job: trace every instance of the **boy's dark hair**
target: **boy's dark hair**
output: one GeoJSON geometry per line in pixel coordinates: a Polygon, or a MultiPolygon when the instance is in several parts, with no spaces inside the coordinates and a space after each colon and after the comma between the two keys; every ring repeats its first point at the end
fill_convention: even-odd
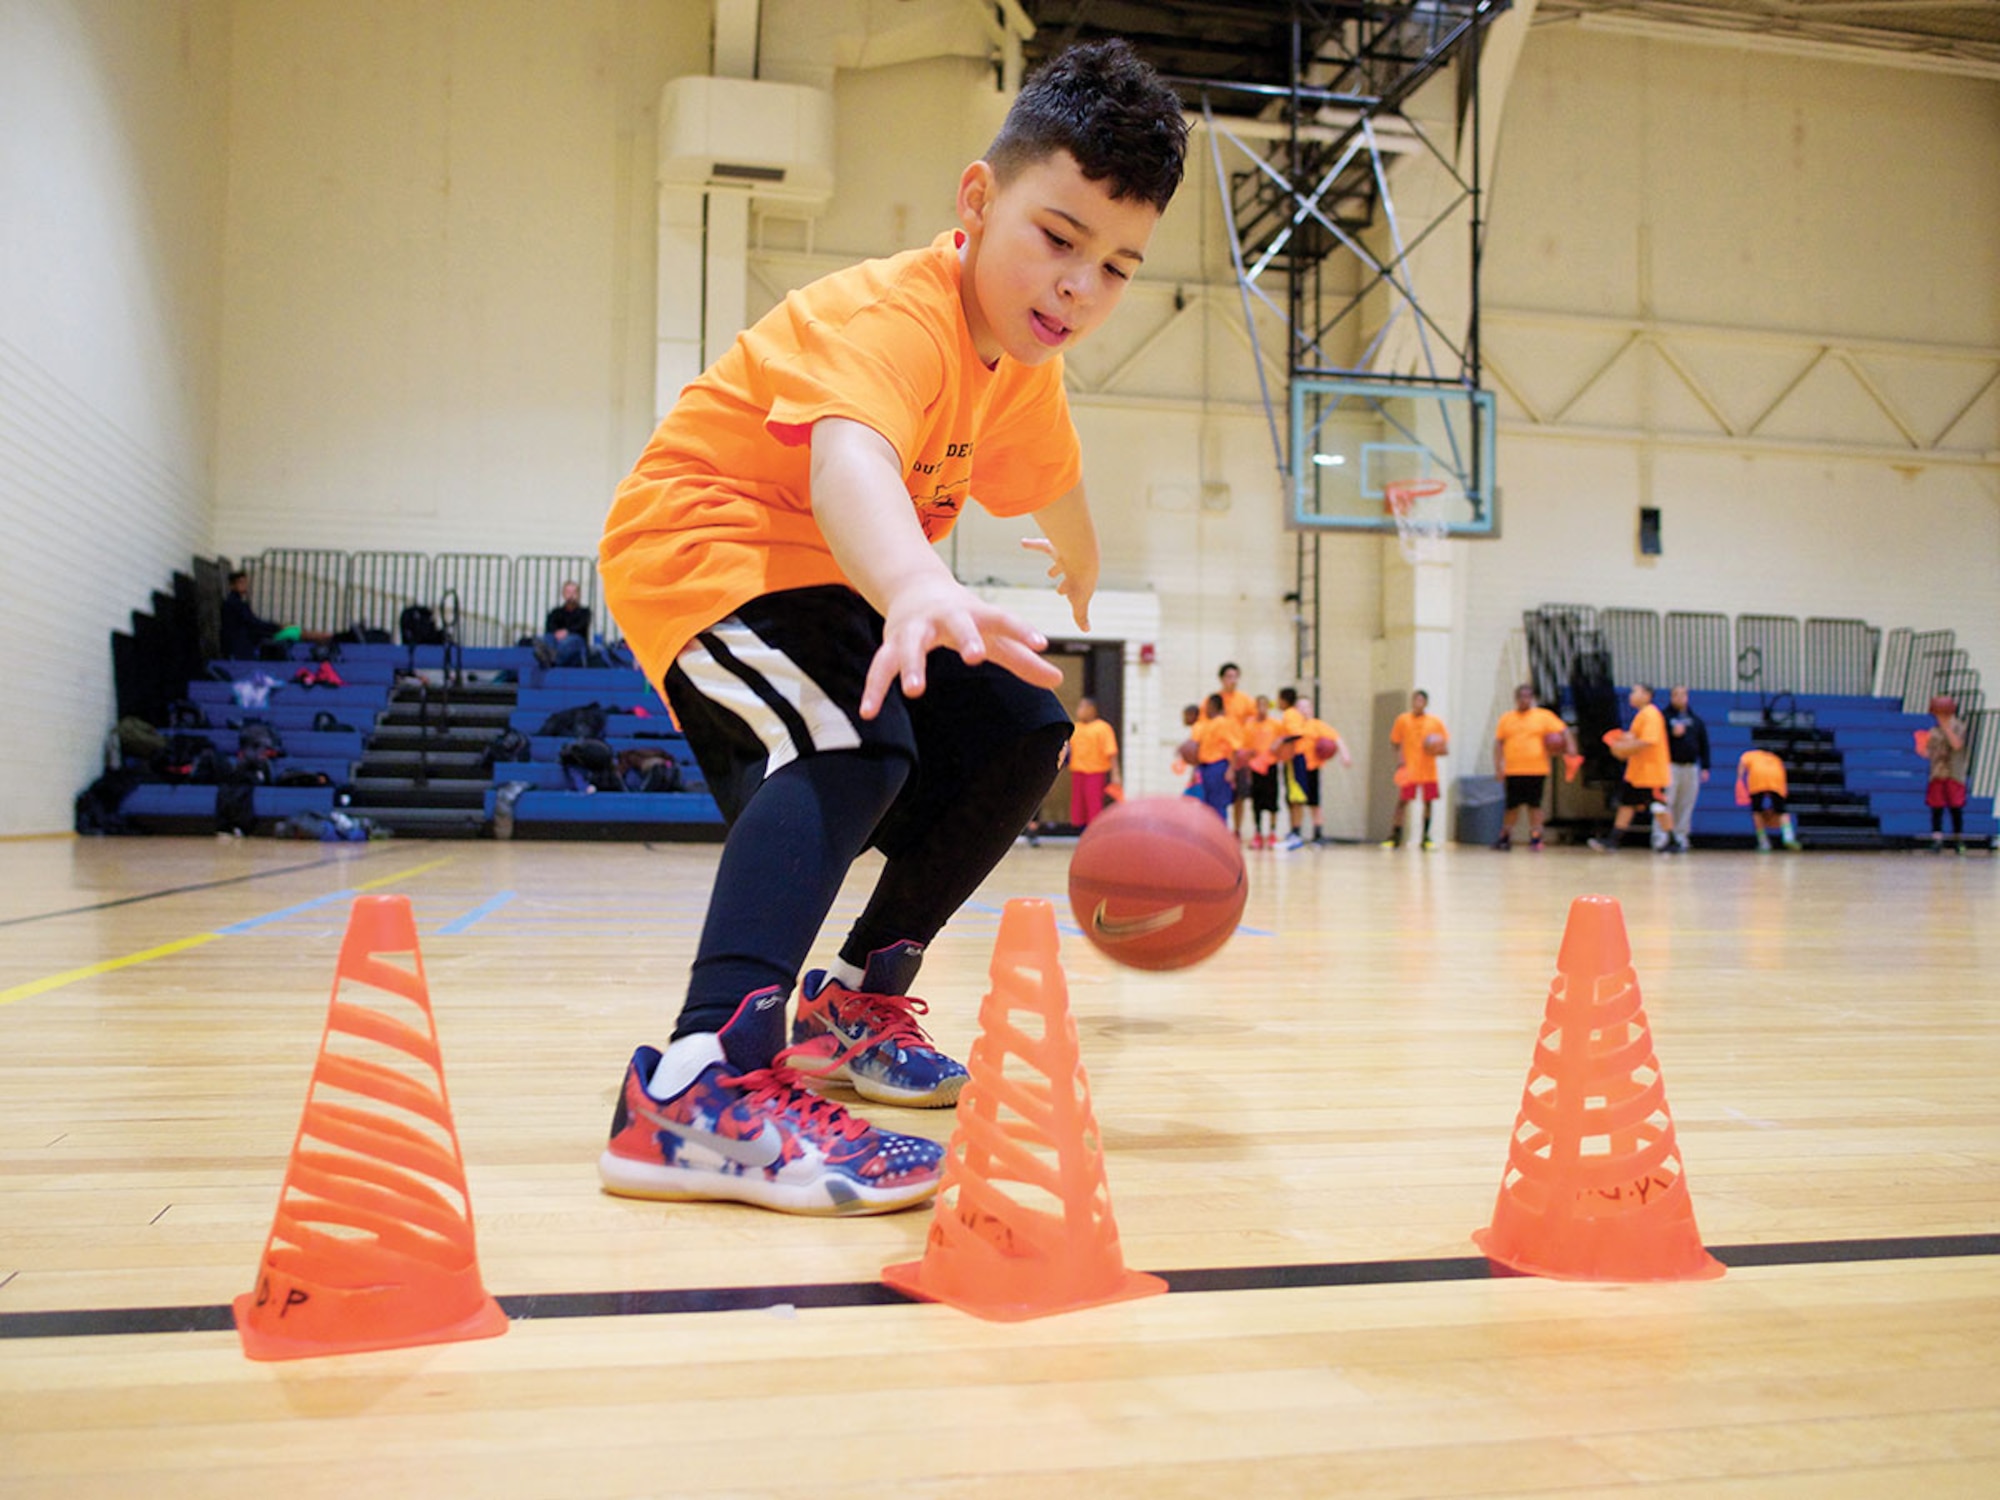
{"type": "Polygon", "coordinates": [[[1224,711],[1224,702],[1222,696],[1218,693],[1208,695],[1205,701],[1205,705],[1212,714],[1219,715],[1224,711]]]}
{"type": "Polygon", "coordinates": [[[1109,183],[1113,199],[1139,198],[1164,213],[1182,179],[1188,127],[1178,98],[1124,40],[1115,38],[1071,47],[1039,68],[1026,82],[984,157],[1002,183],[1027,166],[1064,150],[1073,157],[1088,181],[1109,183]]]}
{"type": "Polygon", "coordinates": [[[233,587],[239,580],[245,580],[249,577],[246,571],[240,570],[236,570],[229,573],[227,579],[227,586],[233,587]]]}
{"type": "Polygon", "coordinates": [[[1287,707],[1292,707],[1296,705],[1299,696],[1296,687],[1286,686],[1278,690],[1278,702],[1287,707]]]}
{"type": "Polygon", "coordinates": [[[1237,663],[1230,661],[1225,661],[1217,670],[1218,678],[1232,670],[1238,671],[1240,676],[1240,668],[1237,663]]]}

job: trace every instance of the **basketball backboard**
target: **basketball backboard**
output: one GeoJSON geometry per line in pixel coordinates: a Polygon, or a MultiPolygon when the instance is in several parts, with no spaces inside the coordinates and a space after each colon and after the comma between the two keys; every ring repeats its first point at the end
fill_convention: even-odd
{"type": "Polygon", "coordinates": [[[1398,528],[1390,503],[1392,486],[1413,486],[1425,492],[1420,503],[1449,536],[1488,537],[1498,534],[1497,494],[1493,481],[1497,406],[1490,391],[1362,379],[1295,377],[1291,386],[1292,502],[1288,525],[1297,529],[1394,533],[1398,528]]]}

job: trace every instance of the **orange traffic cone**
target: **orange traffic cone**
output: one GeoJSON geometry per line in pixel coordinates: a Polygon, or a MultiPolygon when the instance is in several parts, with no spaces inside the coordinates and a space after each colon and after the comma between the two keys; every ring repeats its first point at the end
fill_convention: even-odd
{"type": "Polygon", "coordinates": [[[358,897],[341,951],[325,1031],[255,1290],[234,1300],[234,1317],[247,1357],[272,1360],[498,1336],[508,1321],[481,1283],[459,1142],[452,1118],[413,916],[406,896],[358,897]],[[375,989],[374,1005],[341,998],[343,984],[375,989]],[[409,954],[408,968],[384,955],[409,954]]]}
{"type": "Polygon", "coordinates": [[[1487,1258],[1518,1271],[1569,1280],[1666,1281],[1720,1277],[1725,1268],[1705,1252],[1698,1231],[1619,906],[1609,897],[1587,896],[1573,902],[1491,1227],[1473,1236],[1487,1258]]]}
{"type": "Polygon", "coordinates": [[[1058,953],[1054,909],[1046,900],[1013,899],[1006,902],[990,971],[993,985],[981,1004],[981,1034],[973,1046],[923,1259],[884,1268],[884,1282],[908,1295],[939,1301],[988,1320],[1013,1321],[1165,1292],[1164,1279],[1126,1270],[1110,1203],[1099,1139],[1058,953]]]}

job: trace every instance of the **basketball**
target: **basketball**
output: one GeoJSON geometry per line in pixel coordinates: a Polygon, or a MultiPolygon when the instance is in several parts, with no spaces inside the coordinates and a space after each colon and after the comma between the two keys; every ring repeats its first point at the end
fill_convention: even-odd
{"type": "Polygon", "coordinates": [[[1940,694],[1935,696],[1930,700],[1929,711],[1934,717],[1942,718],[1951,716],[1955,714],[1957,705],[1952,696],[1940,694]]]}
{"type": "Polygon", "coordinates": [[[1315,742],[1314,751],[1316,758],[1323,763],[1333,760],[1337,756],[1339,748],[1339,740],[1328,737],[1320,737],[1315,742]]]}
{"type": "Polygon", "coordinates": [[[1435,755],[1445,753],[1448,745],[1447,737],[1440,733],[1433,733],[1426,736],[1424,742],[1424,747],[1430,754],[1435,755]]]}
{"type": "Polygon", "coordinates": [[[1191,738],[1181,744],[1176,753],[1179,760],[1190,766],[1197,764],[1199,759],[1199,746],[1197,741],[1191,738]]]}
{"type": "Polygon", "coordinates": [[[1182,796],[1130,800],[1108,809],[1084,830],[1071,861],[1068,880],[1071,908],[1081,929],[1095,947],[1120,964],[1147,970],[1179,969],[1198,962],[1219,950],[1235,930],[1248,894],[1241,849],[1223,822],[1205,805],[1182,796]]]}
{"type": "Polygon", "coordinates": [[[1567,737],[1564,731],[1550,731],[1544,735],[1543,740],[1544,748],[1553,753],[1561,753],[1567,748],[1567,737]]]}

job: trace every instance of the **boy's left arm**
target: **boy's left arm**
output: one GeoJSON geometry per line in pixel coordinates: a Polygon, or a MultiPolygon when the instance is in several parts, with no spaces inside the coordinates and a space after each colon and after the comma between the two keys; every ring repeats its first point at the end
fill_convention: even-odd
{"type": "Polygon", "coordinates": [[[1023,548],[1044,552],[1053,559],[1047,575],[1057,581],[1057,592],[1069,601],[1077,627],[1089,630],[1088,607],[1097,585],[1100,557],[1097,535],[1081,483],[1065,494],[1032,514],[1045,537],[1023,539],[1023,548]]]}

